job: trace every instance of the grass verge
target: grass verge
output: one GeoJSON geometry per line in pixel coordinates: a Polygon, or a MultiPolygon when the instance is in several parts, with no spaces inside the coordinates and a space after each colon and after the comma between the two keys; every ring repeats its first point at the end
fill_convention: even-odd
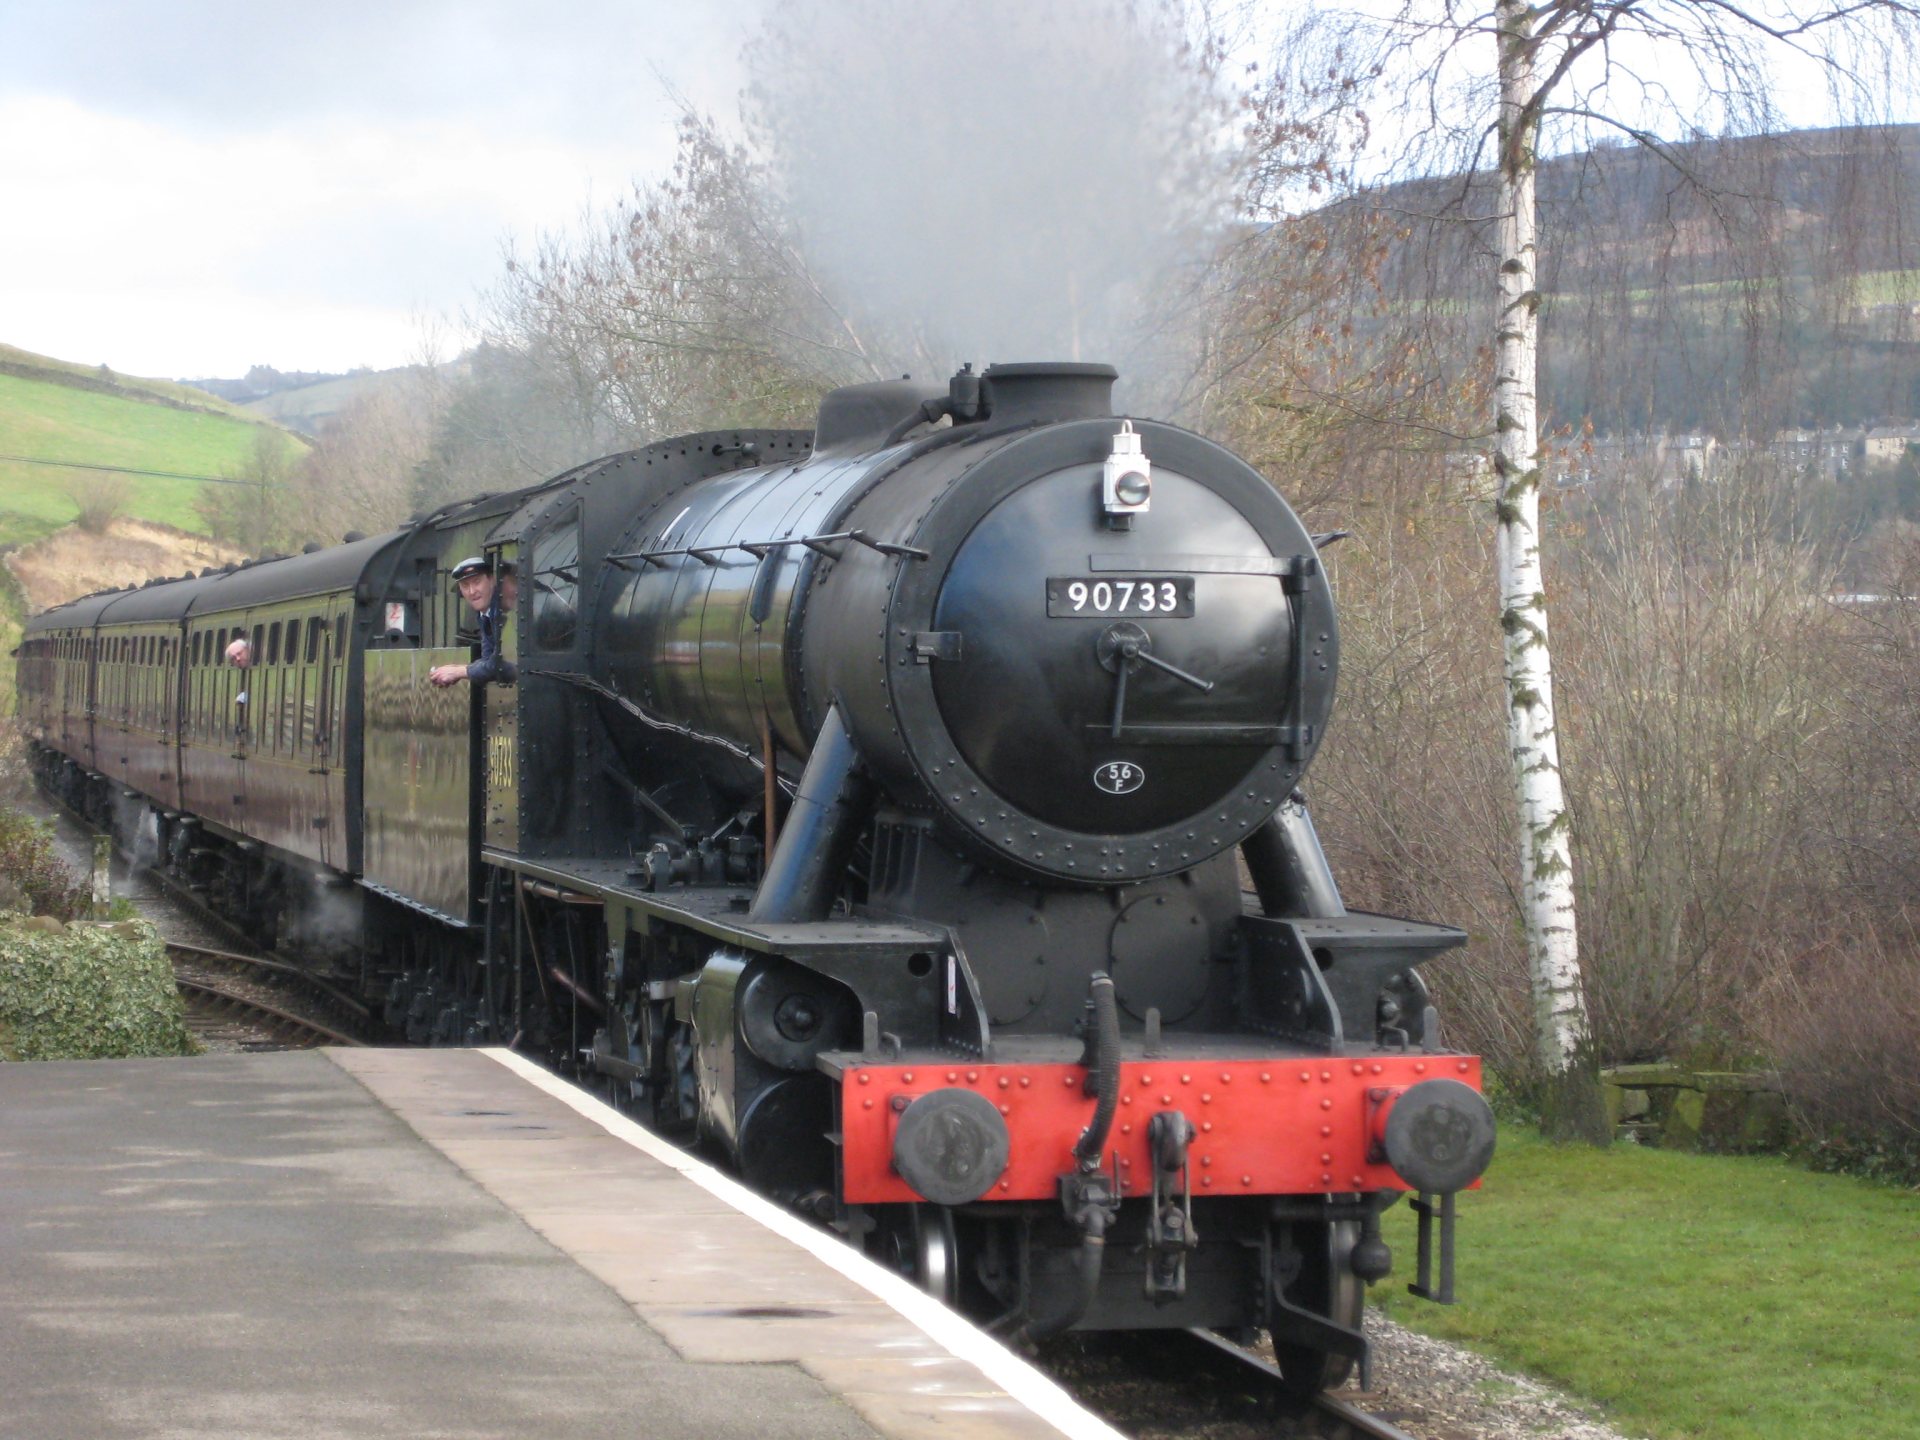
{"type": "Polygon", "coordinates": [[[1607,1150],[1551,1145],[1522,1129],[1503,1125],[1498,1155],[1482,1189],[1460,1202],[1458,1306],[1442,1309],[1405,1294],[1414,1252],[1413,1218],[1404,1204],[1387,1213],[1386,1236],[1398,1256],[1397,1275],[1372,1294],[1396,1320],[1466,1346],[1606,1407],[1620,1429],[1668,1440],[1822,1440],[1912,1433],[1920,1395],[1920,1196],[1846,1177],[1816,1174],[1774,1158],[1709,1156],[1617,1145],[1607,1150]]]}

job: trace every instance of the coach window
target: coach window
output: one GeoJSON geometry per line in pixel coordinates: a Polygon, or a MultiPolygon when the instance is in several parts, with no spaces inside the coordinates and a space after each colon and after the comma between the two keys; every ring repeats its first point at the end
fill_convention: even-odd
{"type": "Polygon", "coordinates": [[[279,653],[282,627],[280,622],[276,621],[269,626],[265,663],[269,665],[278,664],[280,657],[279,653]]]}
{"type": "Polygon", "coordinates": [[[324,623],[318,616],[308,618],[306,632],[306,641],[303,660],[307,664],[314,664],[318,656],[320,638],[324,623]]]}
{"type": "Polygon", "coordinates": [[[532,551],[533,621],[533,647],[547,652],[571,649],[575,635],[578,580],[579,512],[577,505],[553,522],[535,542],[532,551]]]}

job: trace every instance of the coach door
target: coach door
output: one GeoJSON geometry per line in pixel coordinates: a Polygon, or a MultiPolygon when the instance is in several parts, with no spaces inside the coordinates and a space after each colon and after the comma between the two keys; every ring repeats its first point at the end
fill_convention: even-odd
{"type": "MultiPolygon", "coordinates": [[[[519,849],[518,764],[518,685],[480,685],[480,703],[476,708],[480,726],[480,817],[482,842],[495,849],[513,850],[519,849]]],[[[504,612],[500,653],[517,665],[521,651],[517,604],[504,612]]],[[[506,565],[517,563],[518,546],[510,543],[490,553],[498,571],[506,565]]],[[[577,524],[567,532],[575,538],[565,561],[568,567],[577,564],[577,524]]],[[[541,576],[531,577],[536,593],[545,593],[541,576]]]]}
{"type": "Polygon", "coordinates": [[[249,763],[257,747],[257,726],[265,705],[259,682],[264,678],[265,626],[259,623],[234,629],[232,638],[249,640],[250,667],[243,668],[223,662],[220,669],[221,722],[224,726],[227,784],[223,786],[216,815],[225,815],[236,828],[249,830],[246,807],[249,787],[249,763]]]}
{"type": "Polygon", "coordinates": [[[338,868],[344,861],[345,836],[339,833],[339,800],[341,783],[333,753],[334,669],[334,632],[330,617],[323,614],[306,618],[300,669],[302,689],[301,728],[302,757],[306,761],[308,780],[307,794],[321,863],[338,868]]]}

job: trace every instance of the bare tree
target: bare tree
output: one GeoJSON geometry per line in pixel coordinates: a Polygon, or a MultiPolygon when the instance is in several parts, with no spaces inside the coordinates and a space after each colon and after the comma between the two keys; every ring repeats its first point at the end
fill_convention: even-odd
{"type": "Polygon", "coordinates": [[[257,554],[296,548],[307,536],[302,506],[292,482],[302,445],[289,433],[271,425],[257,425],[249,451],[242,461],[221,468],[226,483],[206,486],[194,504],[214,536],[257,554]]]}
{"type": "Polygon", "coordinates": [[[1568,812],[1561,777],[1539,512],[1543,457],[1538,413],[1540,308],[1537,167],[1544,142],[1563,145],[1609,130],[1682,166],[1685,158],[1660,131],[1663,122],[1695,135],[1710,121],[1725,133],[1776,127],[1770,66],[1781,58],[1817,67],[1837,97],[1869,98],[1876,76],[1888,87],[1902,81],[1917,8],[1903,0],[1863,0],[1835,5],[1769,0],[1749,6],[1722,0],[1397,0],[1376,14],[1341,17],[1335,39],[1315,52],[1392,104],[1403,162],[1429,173],[1450,169],[1472,175],[1491,158],[1496,288],[1492,447],[1499,488],[1495,508],[1509,744],[1519,817],[1520,905],[1527,935],[1540,1065],[1548,1082],[1545,1111],[1550,1134],[1604,1139],[1578,949],[1568,812]]]}
{"type": "Polygon", "coordinates": [[[421,366],[388,377],[356,398],[324,423],[313,449],[302,460],[291,482],[304,498],[303,516],[313,538],[329,544],[349,530],[380,531],[399,525],[413,505],[416,472],[430,452],[443,403],[431,371],[421,366]]]}

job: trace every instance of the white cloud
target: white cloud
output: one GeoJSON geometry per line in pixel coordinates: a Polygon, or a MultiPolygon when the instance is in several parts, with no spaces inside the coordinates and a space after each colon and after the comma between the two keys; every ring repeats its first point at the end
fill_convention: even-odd
{"type": "Polygon", "coordinates": [[[589,203],[604,204],[667,167],[673,154],[675,107],[660,76],[680,69],[700,83],[674,82],[703,105],[729,94],[747,3],[677,15],[665,3],[598,3],[509,22],[517,8],[401,0],[380,8],[347,4],[296,20],[211,3],[168,8],[163,26],[148,7],[77,0],[59,7],[23,7],[0,21],[9,72],[0,83],[0,343],[134,373],[182,376],[239,374],[254,362],[301,370],[396,365],[415,357],[421,312],[455,318],[498,273],[504,241],[574,224],[589,203]],[[92,27],[85,64],[70,44],[92,27]]]}

